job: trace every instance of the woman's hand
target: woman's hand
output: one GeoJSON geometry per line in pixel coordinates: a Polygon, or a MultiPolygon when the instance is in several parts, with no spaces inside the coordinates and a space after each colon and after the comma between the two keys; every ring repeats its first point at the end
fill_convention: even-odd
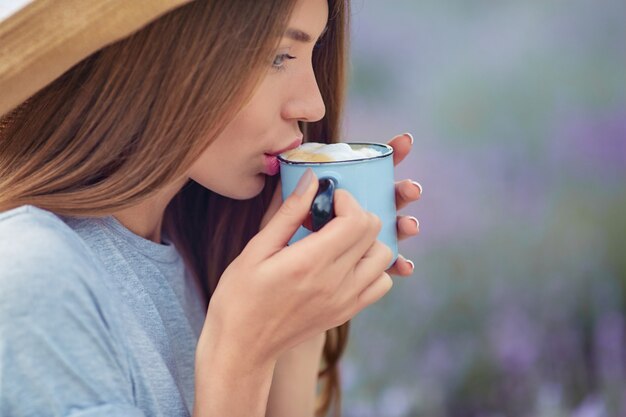
{"type": "MultiPolygon", "coordinates": [[[[405,180],[396,182],[396,209],[399,210],[420,198],[422,193],[422,187],[418,182],[407,179],[405,180]]],[[[395,137],[387,143],[394,149],[394,166],[397,166],[407,156],[411,149],[413,144],[413,139],[409,132],[395,137]]],[[[419,234],[419,222],[414,216],[397,216],[397,233],[399,242],[400,241],[419,234]]],[[[411,275],[414,269],[414,265],[412,261],[408,260],[400,254],[393,266],[387,270],[387,273],[395,275],[406,276],[411,275]]]]}
{"type": "Polygon", "coordinates": [[[228,340],[229,350],[243,361],[250,361],[250,366],[274,360],[282,353],[295,346],[347,321],[364,308],[378,300],[390,289],[392,282],[385,270],[392,257],[390,249],[376,240],[381,227],[380,220],[372,214],[363,210],[352,196],[344,190],[337,190],[335,196],[335,217],[321,230],[289,246],[288,241],[305,219],[318,187],[318,180],[310,169],[302,178],[301,195],[294,191],[225,271],[211,299],[199,346],[201,350],[206,339],[228,340]]]}
{"type": "MultiPolygon", "coordinates": [[[[422,186],[418,183],[409,179],[396,182],[395,188],[396,202],[396,209],[400,210],[404,208],[409,204],[414,202],[420,199],[422,192],[422,186]]],[[[395,166],[402,162],[412,149],[413,141],[412,134],[406,133],[395,137],[387,143],[394,149],[393,161],[395,166]]],[[[413,236],[419,234],[419,222],[414,216],[397,216],[397,232],[398,240],[401,241],[413,236]]],[[[404,276],[408,276],[412,274],[414,269],[414,263],[400,254],[393,266],[387,270],[388,274],[404,276]]],[[[279,181],[276,191],[270,204],[261,222],[262,229],[272,217],[277,210],[281,203],[281,184],[279,181]]]]}

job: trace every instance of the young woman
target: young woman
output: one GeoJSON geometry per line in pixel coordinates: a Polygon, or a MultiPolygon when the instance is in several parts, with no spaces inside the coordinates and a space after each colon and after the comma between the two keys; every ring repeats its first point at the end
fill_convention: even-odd
{"type": "MultiPolygon", "coordinates": [[[[339,406],[337,363],[347,340],[348,320],[384,295],[392,285],[389,274],[411,275],[414,265],[401,256],[389,271],[390,250],[376,240],[380,220],[361,209],[348,192],[336,191],[336,218],[316,233],[289,247],[286,242],[305,219],[318,184],[310,170],[283,204],[278,179],[267,174],[270,156],[307,140],[337,142],[344,87],[348,5],[342,0],[269,0],[193,1],[164,15],[133,34],[92,53],[2,118],[0,134],[0,416],[306,416],[327,413],[332,404],[339,406]],[[324,384],[316,403],[318,377],[324,384]]],[[[398,209],[419,198],[422,187],[407,179],[396,184],[398,209]]],[[[407,134],[392,139],[396,164],[409,153],[413,139],[407,134]]],[[[418,234],[417,219],[398,216],[399,239],[418,234]]]]}

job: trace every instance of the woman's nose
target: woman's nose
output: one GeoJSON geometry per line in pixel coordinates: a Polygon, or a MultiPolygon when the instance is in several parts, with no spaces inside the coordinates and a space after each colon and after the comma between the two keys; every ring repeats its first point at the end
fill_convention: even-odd
{"type": "Polygon", "coordinates": [[[284,116],[289,119],[296,119],[300,121],[311,122],[315,122],[321,120],[325,114],[325,105],[315,76],[312,69],[308,75],[298,83],[290,99],[286,104],[284,110],[284,116]]]}

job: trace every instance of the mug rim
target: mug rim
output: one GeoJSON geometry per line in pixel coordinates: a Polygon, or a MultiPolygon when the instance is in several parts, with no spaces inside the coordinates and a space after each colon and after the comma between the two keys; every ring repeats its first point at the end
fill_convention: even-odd
{"type": "MultiPolygon", "coordinates": [[[[336,142],[339,143],[345,143],[349,145],[361,145],[372,146],[372,145],[385,148],[387,152],[383,152],[381,155],[370,157],[365,157],[357,159],[344,160],[340,161],[313,162],[309,161],[294,161],[288,160],[279,155],[278,154],[277,159],[281,162],[291,165],[321,165],[338,164],[353,163],[384,158],[394,154],[394,149],[390,146],[386,144],[379,143],[373,142],[336,142]]],[[[324,145],[334,144],[332,143],[325,144],[324,145]]]]}

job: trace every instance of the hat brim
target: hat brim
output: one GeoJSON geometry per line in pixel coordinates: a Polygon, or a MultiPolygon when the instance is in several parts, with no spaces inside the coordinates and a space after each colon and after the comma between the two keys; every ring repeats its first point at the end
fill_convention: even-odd
{"type": "Polygon", "coordinates": [[[192,0],[33,0],[27,5],[0,21],[0,115],[6,114],[87,56],[107,45],[128,36],[162,15],[192,0]]]}

